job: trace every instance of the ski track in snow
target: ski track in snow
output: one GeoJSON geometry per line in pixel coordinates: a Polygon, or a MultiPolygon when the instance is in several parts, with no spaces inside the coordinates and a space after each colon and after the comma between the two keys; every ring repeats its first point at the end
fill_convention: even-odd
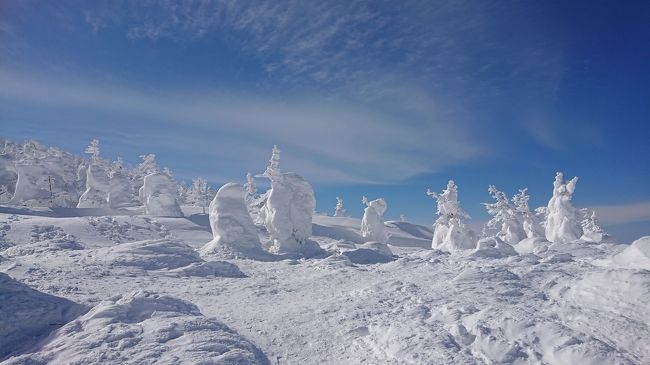
{"type": "MultiPolygon", "coordinates": [[[[594,264],[624,249],[618,245],[565,245],[537,255],[527,254],[497,258],[452,255],[429,249],[431,229],[402,222],[387,222],[393,257],[376,264],[355,264],[345,255],[363,242],[359,234],[359,219],[315,215],[312,239],[334,255],[318,259],[261,261],[234,259],[201,258],[196,250],[213,238],[205,216],[186,213],[187,218],[154,218],[143,216],[59,217],[0,213],[0,271],[34,303],[91,308],[66,324],[60,320],[47,338],[37,337],[12,353],[7,363],[83,362],[112,363],[193,363],[212,358],[216,363],[327,364],[447,364],[506,363],[525,364],[650,364],[650,272],[594,264]]],[[[14,313],[8,304],[0,303],[0,325],[14,313]]],[[[34,323],[44,313],[34,309],[34,323]]]]}

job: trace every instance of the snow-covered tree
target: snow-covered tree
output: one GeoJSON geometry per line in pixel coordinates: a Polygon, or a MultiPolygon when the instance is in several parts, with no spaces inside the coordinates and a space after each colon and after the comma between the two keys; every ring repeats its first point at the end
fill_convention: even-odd
{"type": "Polygon", "coordinates": [[[312,233],[312,219],[315,207],[315,198],[312,186],[301,176],[295,173],[282,173],[279,169],[280,150],[274,145],[269,165],[261,176],[269,178],[271,182],[271,188],[266,194],[267,198],[260,212],[259,217],[263,222],[273,241],[273,249],[280,253],[287,253],[303,255],[313,255],[322,250],[315,242],[308,240],[312,233]]]}
{"type": "Polygon", "coordinates": [[[202,207],[203,211],[203,214],[205,214],[205,209],[207,206],[209,201],[208,190],[208,182],[206,178],[198,177],[194,179],[188,195],[190,200],[194,206],[202,207]]]}
{"type": "Polygon", "coordinates": [[[175,182],[166,174],[158,172],[150,174],[144,177],[144,183],[139,192],[139,195],[145,206],[145,211],[147,215],[166,217],[184,217],[176,198],[178,189],[175,182]]]}
{"type": "Polygon", "coordinates": [[[336,197],[336,205],[335,210],[334,217],[345,217],[346,215],[346,211],[344,207],[344,203],[342,198],[338,197],[336,197]]]}
{"type": "Polygon", "coordinates": [[[483,203],[487,211],[492,217],[486,224],[486,232],[493,232],[495,236],[507,243],[514,245],[526,237],[523,227],[522,217],[514,205],[512,205],[504,192],[498,190],[494,185],[490,185],[488,191],[495,200],[495,203],[483,203]]]}
{"type": "Polygon", "coordinates": [[[386,201],[382,198],[370,201],[364,196],[362,201],[366,206],[362,220],[360,229],[362,237],[363,237],[368,241],[375,241],[384,243],[388,240],[388,236],[384,222],[384,218],[383,215],[388,207],[386,201]]]}
{"type": "Polygon", "coordinates": [[[79,199],[77,206],[77,208],[103,208],[108,206],[108,197],[110,188],[110,184],[108,174],[104,168],[99,164],[91,163],[87,169],[86,180],[86,189],[79,199]]]}
{"type": "Polygon", "coordinates": [[[180,205],[181,204],[189,204],[189,193],[190,187],[183,181],[178,184],[178,195],[177,199],[180,205]]]}
{"type": "Polygon", "coordinates": [[[581,239],[590,242],[597,243],[602,242],[605,237],[606,237],[606,233],[603,228],[600,227],[597,220],[596,213],[594,210],[584,209],[580,211],[583,215],[583,218],[581,222],[581,225],[583,232],[581,239]]]}
{"type": "Polygon", "coordinates": [[[156,173],[160,172],[160,169],[156,161],[156,154],[148,154],[146,155],[141,155],[142,162],[138,164],[134,170],[134,173],[141,178],[149,174],[156,173]]]}
{"type": "Polygon", "coordinates": [[[400,214],[399,219],[400,217],[400,222],[407,222],[407,218],[405,214],[400,214]]]}
{"type": "Polygon", "coordinates": [[[244,189],[246,194],[246,200],[249,201],[256,198],[257,196],[257,190],[255,180],[253,176],[249,171],[246,175],[246,182],[243,186],[244,189]]]}
{"type": "Polygon", "coordinates": [[[436,213],[439,217],[434,224],[434,234],[432,242],[432,248],[449,251],[453,251],[461,249],[472,249],[476,247],[476,238],[474,232],[467,227],[465,223],[470,217],[460,206],[458,199],[458,188],[453,180],[449,180],[447,187],[439,194],[427,189],[427,195],[437,200],[437,209],[436,213]]]}
{"type": "Polygon", "coordinates": [[[531,213],[528,203],[530,198],[531,197],[527,194],[528,188],[518,190],[520,191],[512,197],[512,201],[515,207],[515,208],[523,222],[523,228],[527,238],[544,237],[544,231],[541,222],[537,214],[531,213]]]}
{"type": "Polygon", "coordinates": [[[201,248],[201,254],[225,256],[229,258],[242,258],[263,259],[269,256],[262,248],[256,228],[246,207],[243,188],[240,184],[232,183],[227,183],[219,189],[210,205],[209,212],[210,223],[214,239],[201,248]]]}
{"type": "Polygon", "coordinates": [[[86,148],[84,152],[87,154],[91,155],[91,161],[96,163],[98,161],[100,152],[99,141],[100,140],[94,139],[90,142],[90,145],[86,148]]]}
{"type": "Polygon", "coordinates": [[[281,173],[279,166],[280,160],[280,154],[281,152],[277,145],[273,145],[272,154],[267,167],[265,171],[262,175],[269,178],[273,181],[273,177],[281,173]]]}
{"type": "Polygon", "coordinates": [[[563,173],[559,172],[555,176],[553,195],[548,204],[545,231],[545,235],[547,240],[554,243],[567,243],[579,239],[582,235],[582,230],[579,223],[579,219],[576,210],[571,203],[572,196],[579,178],[575,177],[568,182],[564,181],[563,173]]]}

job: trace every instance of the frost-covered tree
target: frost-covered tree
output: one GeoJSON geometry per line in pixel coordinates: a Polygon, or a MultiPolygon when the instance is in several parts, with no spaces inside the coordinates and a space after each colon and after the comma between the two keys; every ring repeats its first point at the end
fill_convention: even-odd
{"type": "Polygon", "coordinates": [[[523,228],[527,238],[544,237],[544,231],[541,223],[538,214],[531,213],[528,202],[531,197],[527,194],[528,188],[518,190],[520,191],[512,197],[512,201],[523,223],[523,228]]]}
{"type": "Polygon", "coordinates": [[[198,177],[193,180],[192,186],[188,195],[190,200],[194,206],[202,207],[204,215],[209,201],[208,190],[208,182],[206,178],[198,177]]]}
{"type": "Polygon", "coordinates": [[[370,201],[364,196],[362,201],[366,206],[361,223],[360,233],[368,241],[375,241],[384,243],[388,240],[388,236],[384,222],[384,218],[383,215],[388,207],[386,201],[382,198],[370,201]]]}
{"type": "Polygon", "coordinates": [[[407,222],[407,218],[405,214],[400,214],[399,219],[400,217],[400,222],[407,222]]]}
{"type": "Polygon", "coordinates": [[[190,188],[183,180],[182,182],[178,184],[178,195],[177,199],[180,205],[181,204],[189,204],[189,192],[190,188]]]}
{"type": "Polygon", "coordinates": [[[490,185],[488,191],[495,201],[494,203],[483,203],[487,211],[492,217],[486,224],[486,232],[493,232],[495,236],[507,243],[514,245],[526,237],[523,227],[523,223],[517,210],[514,205],[512,205],[504,192],[498,190],[494,185],[490,185]]]}
{"type": "Polygon", "coordinates": [[[303,255],[314,255],[321,251],[318,245],[309,239],[312,233],[312,219],[315,207],[315,198],[312,186],[301,176],[295,173],[282,173],[279,168],[280,150],[274,145],[269,166],[261,176],[269,178],[271,182],[271,188],[266,194],[267,198],[260,212],[259,217],[263,222],[273,241],[273,248],[276,252],[303,255]]]}
{"type": "Polygon", "coordinates": [[[434,224],[434,234],[432,242],[432,248],[450,251],[455,251],[461,249],[472,249],[476,247],[476,237],[473,231],[468,228],[465,223],[470,217],[460,206],[458,199],[458,188],[453,180],[449,180],[447,187],[439,194],[427,189],[427,194],[437,201],[437,209],[436,213],[439,217],[434,224]]]}
{"type": "Polygon", "coordinates": [[[263,250],[256,228],[247,209],[244,198],[245,192],[240,184],[232,183],[227,183],[219,189],[210,205],[209,212],[210,223],[214,239],[200,249],[202,254],[224,256],[230,258],[241,258],[264,259],[269,257],[268,253],[263,250]]]}
{"type": "Polygon", "coordinates": [[[578,178],[576,176],[568,182],[564,182],[563,172],[557,172],[554,183],[553,195],[547,206],[547,213],[545,229],[545,235],[547,240],[554,243],[567,243],[579,239],[582,235],[582,231],[577,213],[571,202],[578,178]]]}
{"type": "Polygon", "coordinates": [[[345,217],[346,215],[346,211],[344,207],[344,203],[342,198],[338,197],[336,197],[336,205],[335,210],[334,217],[345,217]]]}
{"type": "Polygon", "coordinates": [[[156,161],[156,154],[148,154],[146,155],[141,155],[142,162],[137,165],[135,171],[141,175],[146,175],[154,173],[160,172],[160,169],[156,161]]]}
{"type": "Polygon", "coordinates": [[[246,196],[246,200],[249,201],[256,198],[257,196],[257,189],[254,177],[253,176],[249,171],[246,175],[246,182],[243,186],[246,196]]]}
{"type": "Polygon", "coordinates": [[[263,176],[267,177],[273,180],[273,177],[281,173],[279,166],[280,160],[280,154],[281,152],[277,145],[273,145],[272,154],[270,159],[269,164],[263,174],[263,176]]]}
{"type": "Polygon", "coordinates": [[[110,187],[110,183],[108,175],[105,169],[100,164],[91,163],[87,169],[86,178],[86,189],[79,199],[77,206],[77,208],[103,208],[108,206],[108,198],[110,187]]]}
{"type": "Polygon", "coordinates": [[[95,139],[92,139],[88,147],[87,146],[84,152],[87,154],[91,155],[91,161],[96,163],[99,159],[100,149],[99,144],[99,140],[95,139]]]}
{"type": "Polygon", "coordinates": [[[145,213],[148,215],[166,217],[184,217],[177,200],[177,193],[178,189],[175,182],[166,174],[158,172],[150,174],[144,177],[144,184],[140,189],[139,194],[145,206],[145,213]]]}
{"type": "Polygon", "coordinates": [[[596,213],[594,210],[584,209],[580,211],[583,215],[583,218],[581,222],[581,225],[583,232],[581,239],[588,242],[598,243],[604,241],[602,240],[606,237],[606,233],[603,228],[600,227],[597,220],[596,213]]]}

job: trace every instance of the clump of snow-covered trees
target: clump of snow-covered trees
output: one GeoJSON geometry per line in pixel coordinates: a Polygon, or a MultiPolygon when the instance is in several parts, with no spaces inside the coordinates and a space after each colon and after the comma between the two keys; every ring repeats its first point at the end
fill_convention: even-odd
{"type": "Polygon", "coordinates": [[[586,209],[580,210],[575,209],[571,202],[578,178],[565,182],[562,173],[558,171],[553,186],[553,194],[547,206],[538,208],[534,212],[530,211],[528,203],[530,198],[526,188],[522,189],[510,199],[505,193],[490,184],[488,191],[495,202],[483,204],[492,218],[485,224],[481,239],[477,241],[477,236],[465,225],[470,216],[460,207],[458,199],[458,189],[455,183],[450,180],[445,190],[440,194],[429,191],[426,193],[436,199],[438,218],[434,224],[433,248],[449,251],[473,249],[482,250],[486,247],[504,252],[510,252],[509,245],[515,245],[526,239],[539,239],[550,243],[563,244],[579,240],[597,243],[603,241],[607,235],[597,222],[595,212],[586,209]]]}

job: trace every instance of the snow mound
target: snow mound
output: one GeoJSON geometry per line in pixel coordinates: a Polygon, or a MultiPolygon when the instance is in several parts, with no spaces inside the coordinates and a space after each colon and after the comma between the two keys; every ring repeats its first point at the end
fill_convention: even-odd
{"type": "Polygon", "coordinates": [[[4,255],[10,257],[30,255],[40,253],[70,250],[81,250],[86,248],[78,242],[75,236],[65,233],[61,227],[57,227],[53,225],[33,225],[30,234],[30,242],[10,247],[3,252],[4,255]]]}
{"type": "Polygon", "coordinates": [[[171,177],[164,173],[152,173],[144,177],[144,184],[140,189],[139,193],[140,199],[144,204],[146,213],[148,215],[163,217],[184,217],[176,198],[177,194],[177,188],[175,183],[171,177]]]}
{"type": "Polygon", "coordinates": [[[143,292],[137,292],[129,295],[105,301],[92,308],[89,312],[54,332],[38,352],[11,359],[8,364],[76,363],[81,364],[151,364],[155,363],[168,364],[188,363],[199,364],[271,364],[266,356],[252,343],[222,323],[214,319],[204,317],[194,304],[176,298],[143,292]]]}
{"type": "Polygon", "coordinates": [[[118,267],[133,268],[146,271],[161,270],[168,273],[184,276],[208,276],[241,277],[245,276],[236,265],[225,262],[207,262],[202,259],[198,252],[188,245],[176,240],[163,239],[148,240],[122,244],[115,246],[98,250],[95,260],[111,267],[118,267]]]}
{"type": "Polygon", "coordinates": [[[343,252],[342,255],[348,258],[352,263],[359,264],[373,264],[390,262],[394,260],[391,249],[386,244],[381,242],[371,241],[359,246],[359,248],[343,252]]]}
{"type": "Polygon", "coordinates": [[[270,255],[262,248],[256,228],[245,204],[243,187],[235,183],[228,183],[221,187],[212,201],[209,208],[210,224],[214,239],[201,248],[201,253],[205,255],[216,254],[237,258],[265,258],[270,255]]]}
{"type": "Polygon", "coordinates": [[[47,336],[50,332],[79,316],[87,310],[84,306],[77,304],[66,299],[46,294],[35,290],[13,279],[4,273],[0,273],[0,360],[23,352],[40,340],[47,336]]]}
{"type": "Polygon", "coordinates": [[[528,238],[522,240],[517,244],[512,247],[521,255],[527,254],[531,254],[535,251],[540,251],[538,250],[542,247],[548,248],[547,247],[552,244],[544,238],[538,237],[534,237],[528,238]]]}
{"type": "Polygon", "coordinates": [[[476,248],[470,255],[471,257],[494,258],[502,258],[510,256],[514,256],[518,254],[510,244],[506,243],[497,237],[487,237],[479,240],[476,248]]]}
{"type": "Polygon", "coordinates": [[[631,245],[621,252],[613,256],[611,260],[613,264],[623,267],[634,269],[641,269],[650,270],[650,236],[645,236],[634,241],[631,245]]]}
{"type": "Polygon", "coordinates": [[[630,270],[609,269],[605,270],[587,273],[581,278],[554,287],[551,294],[555,299],[569,307],[580,308],[581,314],[591,314],[587,317],[578,316],[573,320],[586,326],[594,331],[594,337],[605,338],[616,344],[617,348],[611,355],[626,353],[635,354],[638,363],[646,363],[650,355],[650,348],[647,341],[650,336],[650,328],[648,324],[650,316],[650,271],[642,270],[630,270]],[[601,319],[606,325],[594,326],[590,321],[594,316],[601,319]]]}

